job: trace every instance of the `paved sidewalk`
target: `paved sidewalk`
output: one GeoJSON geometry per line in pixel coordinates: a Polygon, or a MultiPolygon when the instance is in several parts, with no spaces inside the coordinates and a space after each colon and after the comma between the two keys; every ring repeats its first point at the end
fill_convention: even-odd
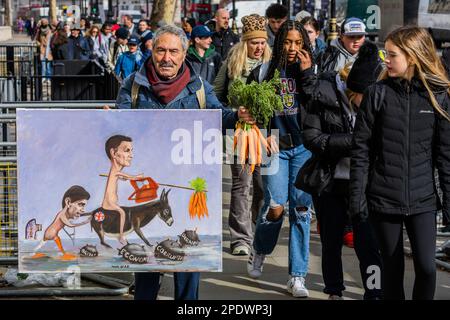
{"type": "Polygon", "coordinates": [[[28,35],[24,34],[13,34],[13,35],[12,39],[4,41],[0,41],[0,45],[7,44],[19,44],[17,43],[24,44],[30,43],[32,42],[30,37],[28,35]]]}

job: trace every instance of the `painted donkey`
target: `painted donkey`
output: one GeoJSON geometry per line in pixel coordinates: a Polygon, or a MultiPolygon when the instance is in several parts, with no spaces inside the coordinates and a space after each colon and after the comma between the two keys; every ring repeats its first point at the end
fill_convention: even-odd
{"type": "MultiPolygon", "coordinates": [[[[169,227],[173,224],[172,212],[168,200],[168,196],[170,189],[167,192],[163,189],[159,200],[154,201],[140,205],[131,207],[127,207],[121,206],[126,213],[125,217],[124,234],[127,235],[134,231],[148,246],[152,246],[140,229],[148,224],[158,215],[169,227]]],[[[82,216],[86,216],[91,215],[91,227],[99,236],[101,244],[107,247],[112,248],[104,240],[105,236],[117,238],[119,237],[119,221],[120,217],[118,211],[104,210],[103,208],[99,208],[89,213],[82,214],[82,216]]]]}

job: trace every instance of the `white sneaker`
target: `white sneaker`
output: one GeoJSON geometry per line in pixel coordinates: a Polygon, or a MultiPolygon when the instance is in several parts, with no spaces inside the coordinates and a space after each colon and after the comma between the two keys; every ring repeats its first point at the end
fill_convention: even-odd
{"type": "Polygon", "coordinates": [[[249,276],[254,279],[259,278],[262,274],[263,268],[263,264],[265,259],[265,255],[263,254],[257,254],[255,250],[253,248],[252,250],[249,259],[247,263],[247,271],[249,276]]]}
{"type": "Polygon", "coordinates": [[[240,245],[236,247],[232,250],[232,255],[240,256],[245,255],[249,255],[250,251],[248,247],[244,245],[240,245]]]}
{"type": "Polygon", "coordinates": [[[293,295],[293,297],[302,298],[308,297],[309,293],[306,287],[305,286],[305,278],[303,277],[291,277],[287,284],[287,291],[293,295]]]}

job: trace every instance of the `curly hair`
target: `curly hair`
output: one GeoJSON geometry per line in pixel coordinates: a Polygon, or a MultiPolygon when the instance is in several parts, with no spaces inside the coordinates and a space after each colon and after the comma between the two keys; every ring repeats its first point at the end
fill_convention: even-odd
{"type": "Polygon", "coordinates": [[[300,34],[302,38],[303,42],[303,49],[307,51],[312,60],[313,60],[312,50],[308,35],[302,24],[300,22],[291,20],[287,20],[280,28],[275,38],[272,56],[266,77],[264,79],[268,80],[272,79],[276,70],[280,71],[286,68],[287,64],[287,53],[284,47],[284,42],[286,38],[289,31],[293,30],[297,30],[300,34]]]}

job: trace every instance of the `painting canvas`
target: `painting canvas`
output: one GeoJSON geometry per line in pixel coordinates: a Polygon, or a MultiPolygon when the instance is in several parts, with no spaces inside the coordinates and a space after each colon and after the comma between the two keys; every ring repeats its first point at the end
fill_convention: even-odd
{"type": "Polygon", "coordinates": [[[19,109],[17,113],[19,252],[19,272],[65,272],[78,268],[81,272],[190,271],[222,271],[221,167],[222,157],[221,112],[216,110],[71,110],[19,109]]]}

